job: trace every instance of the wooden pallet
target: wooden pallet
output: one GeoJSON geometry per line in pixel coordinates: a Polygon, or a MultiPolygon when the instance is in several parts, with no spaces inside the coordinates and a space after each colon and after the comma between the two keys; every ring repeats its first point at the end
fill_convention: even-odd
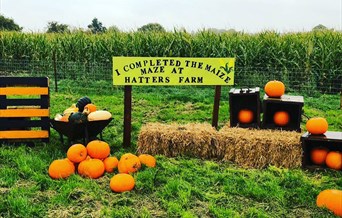
{"type": "Polygon", "coordinates": [[[49,120],[49,81],[47,77],[0,77],[0,142],[7,141],[29,141],[38,139],[44,142],[49,142],[50,129],[49,120]]]}

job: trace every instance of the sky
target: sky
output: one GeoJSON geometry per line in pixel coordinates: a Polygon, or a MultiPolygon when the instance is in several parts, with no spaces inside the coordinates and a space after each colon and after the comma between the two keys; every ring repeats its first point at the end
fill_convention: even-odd
{"type": "Polygon", "coordinates": [[[149,23],[160,23],[166,30],[181,29],[185,28],[188,31],[194,31],[211,28],[222,29],[233,29],[246,32],[253,33],[269,30],[273,30],[279,32],[292,32],[309,31],[318,24],[322,24],[327,27],[342,31],[342,0],[166,0],[54,0],[0,0],[0,10],[1,14],[14,20],[19,26],[23,27],[25,32],[41,32],[46,31],[48,22],[57,22],[62,24],[66,24],[73,28],[86,28],[95,16],[106,27],[115,26],[124,31],[133,31],[142,26],[149,23]]]}

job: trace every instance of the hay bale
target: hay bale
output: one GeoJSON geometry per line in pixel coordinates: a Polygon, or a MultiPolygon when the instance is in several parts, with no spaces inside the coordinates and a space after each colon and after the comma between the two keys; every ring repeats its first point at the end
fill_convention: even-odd
{"type": "Polygon", "coordinates": [[[183,125],[175,124],[148,123],[142,127],[138,139],[138,153],[146,153],[154,155],[159,154],[170,157],[181,156],[189,156],[201,158],[217,158],[217,136],[218,132],[208,123],[192,123],[183,125]]]}
{"type": "Polygon", "coordinates": [[[293,168],[301,166],[302,148],[301,149],[300,139],[301,133],[293,132],[289,131],[271,130],[245,129],[241,128],[231,128],[228,126],[224,126],[219,132],[219,136],[218,151],[226,153],[223,156],[223,160],[229,161],[233,162],[242,167],[263,168],[272,165],[279,167],[293,168]]]}

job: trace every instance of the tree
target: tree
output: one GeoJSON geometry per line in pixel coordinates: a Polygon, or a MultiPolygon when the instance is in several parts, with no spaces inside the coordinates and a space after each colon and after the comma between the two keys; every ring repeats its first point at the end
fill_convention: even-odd
{"type": "Polygon", "coordinates": [[[320,24],[316,26],[311,30],[314,31],[327,30],[329,29],[325,26],[321,24],[320,24]]]}
{"type": "Polygon", "coordinates": [[[107,28],[106,30],[106,27],[103,26],[101,22],[99,22],[97,18],[95,18],[91,21],[93,22],[89,25],[88,24],[88,28],[92,31],[91,32],[95,34],[96,33],[102,33],[106,32],[107,28]]]}
{"type": "Polygon", "coordinates": [[[0,31],[4,30],[13,31],[21,31],[22,29],[23,28],[19,26],[19,25],[15,23],[13,19],[7,18],[2,15],[0,15],[0,31]]]}
{"type": "Polygon", "coordinates": [[[113,25],[113,26],[108,27],[107,32],[120,32],[120,30],[117,26],[113,25]]]}
{"type": "Polygon", "coordinates": [[[157,23],[151,23],[147,24],[142,26],[143,27],[138,28],[138,31],[145,32],[151,31],[156,32],[166,32],[166,31],[163,26],[157,23]]]}
{"type": "Polygon", "coordinates": [[[70,32],[69,27],[68,25],[64,24],[59,24],[58,22],[52,21],[54,22],[49,22],[47,28],[47,33],[59,33],[70,32]]]}

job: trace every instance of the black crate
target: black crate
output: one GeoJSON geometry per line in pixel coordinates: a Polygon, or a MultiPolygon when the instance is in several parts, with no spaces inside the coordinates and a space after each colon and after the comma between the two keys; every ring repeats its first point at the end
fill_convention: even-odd
{"type": "Polygon", "coordinates": [[[302,166],[303,168],[314,169],[321,169],[328,168],[324,165],[325,166],[320,166],[316,165],[312,162],[310,157],[310,153],[313,148],[322,147],[329,149],[331,151],[337,151],[342,152],[342,132],[338,132],[328,131],[325,134],[321,135],[313,135],[307,132],[302,135],[301,138],[301,143],[303,151],[302,162],[302,166]]]}
{"type": "Polygon", "coordinates": [[[265,94],[263,102],[263,115],[262,128],[267,129],[279,129],[284,130],[295,131],[300,132],[301,130],[300,125],[302,113],[302,108],[304,104],[304,100],[303,96],[298,96],[282,95],[281,98],[271,98],[266,95],[265,94]],[[279,111],[284,111],[288,113],[290,117],[289,122],[286,126],[277,126],[273,120],[274,114],[279,111]]]}
{"type": "Polygon", "coordinates": [[[255,87],[257,88],[236,89],[234,88],[230,90],[229,94],[230,126],[233,127],[238,127],[247,128],[251,127],[256,128],[260,127],[260,107],[261,109],[260,102],[260,91],[259,87],[255,87]],[[254,118],[252,122],[248,124],[244,124],[239,122],[238,118],[238,114],[241,109],[247,109],[252,111],[254,115],[254,118]]]}

